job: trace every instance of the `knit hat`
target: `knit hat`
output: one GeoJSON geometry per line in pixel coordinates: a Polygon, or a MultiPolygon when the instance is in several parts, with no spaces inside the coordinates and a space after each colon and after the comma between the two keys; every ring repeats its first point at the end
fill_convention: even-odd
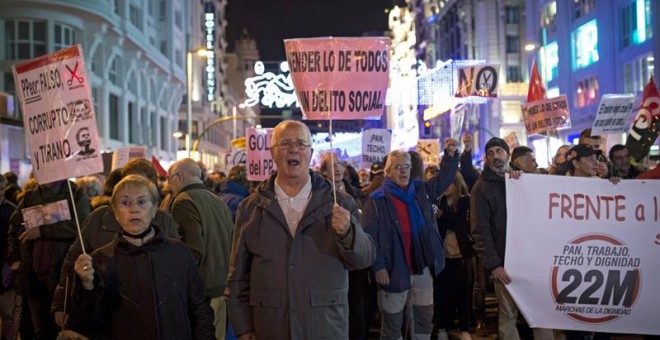
{"type": "Polygon", "coordinates": [[[487,142],[485,146],[485,150],[486,152],[492,147],[498,146],[502,148],[510,155],[510,150],[508,144],[502,139],[497,137],[493,137],[487,142]]]}
{"type": "Polygon", "coordinates": [[[528,153],[533,153],[534,151],[530,148],[526,146],[519,146],[515,148],[514,148],[511,154],[511,163],[513,163],[519,158],[527,154],[528,153]]]}

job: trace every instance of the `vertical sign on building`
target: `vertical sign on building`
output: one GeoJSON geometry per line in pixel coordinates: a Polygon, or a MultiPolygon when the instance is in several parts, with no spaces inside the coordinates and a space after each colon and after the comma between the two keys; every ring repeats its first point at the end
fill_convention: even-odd
{"type": "Polygon", "coordinates": [[[211,102],[215,99],[216,84],[215,65],[215,17],[215,10],[212,2],[207,2],[205,5],[205,15],[204,20],[205,38],[207,54],[206,59],[207,64],[205,70],[206,75],[207,97],[208,101],[211,102]]]}

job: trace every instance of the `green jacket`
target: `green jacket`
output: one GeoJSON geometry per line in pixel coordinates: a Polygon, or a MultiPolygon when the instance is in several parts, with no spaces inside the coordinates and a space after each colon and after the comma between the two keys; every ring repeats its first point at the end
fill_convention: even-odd
{"type": "Polygon", "coordinates": [[[176,223],[182,240],[191,250],[198,267],[207,295],[212,298],[221,296],[225,288],[228,270],[233,228],[231,212],[226,204],[215,194],[207,189],[201,183],[189,185],[183,188],[181,192],[174,197],[170,212],[176,223]]]}

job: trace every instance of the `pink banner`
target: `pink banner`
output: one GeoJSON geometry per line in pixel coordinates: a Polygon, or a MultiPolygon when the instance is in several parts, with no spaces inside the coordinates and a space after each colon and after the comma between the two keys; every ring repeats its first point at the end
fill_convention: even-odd
{"type": "Polygon", "coordinates": [[[347,120],[381,116],[385,108],[385,98],[389,80],[390,46],[390,39],[385,37],[327,38],[286,39],[284,43],[292,79],[298,100],[303,111],[304,119],[318,120],[341,119],[347,120]]]}
{"type": "Polygon", "coordinates": [[[270,152],[272,131],[274,129],[268,128],[263,128],[259,129],[255,128],[246,128],[247,144],[247,162],[246,166],[248,171],[247,176],[248,180],[253,181],[262,181],[268,179],[269,177],[277,168],[273,160],[270,152]]]}

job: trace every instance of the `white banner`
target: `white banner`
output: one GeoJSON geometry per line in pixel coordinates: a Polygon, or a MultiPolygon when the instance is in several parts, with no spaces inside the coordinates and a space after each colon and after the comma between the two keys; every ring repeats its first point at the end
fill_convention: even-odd
{"type": "Polygon", "coordinates": [[[81,46],[77,45],[13,66],[14,79],[22,110],[26,138],[31,148],[31,160],[35,177],[41,185],[59,180],[102,172],[103,164],[98,142],[98,135],[93,102],[87,77],[85,63],[81,46]]]}
{"type": "Polygon", "coordinates": [[[369,129],[362,132],[362,160],[361,164],[362,168],[370,168],[373,163],[378,162],[382,162],[385,156],[389,153],[391,149],[392,133],[387,129],[369,129]]]}
{"type": "Polygon", "coordinates": [[[272,128],[263,128],[259,129],[255,128],[246,128],[247,144],[247,178],[251,181],[262,181],[267,179],[277,168],[272,158],[270,151],[271,146],[272,128]]]}
{"type": "Polygon", "coordinates": [[[113,153],[112,157],[112,161],[111,170],[118,169],[122,167],[130,160],[134,158],[142,158],[146,159],[146,147],[142,146],[138,146],[136,147],[125,147],[116,149],[113,153]]]}
{"type": "Polygon", "coordinates": [[[600,135],[605,134],[627,132],[632,122],[631,117],[635,100],[635,94],[607,94],[602,96],[602,97],[592,129],[591,135],[600,135]]]}
{"type": "Polygon", "coordinates": [[[513,280],[507,287],[531,327],[637,334],[660,334],[660,324],[658,314],[660,303],[660,274],[658,263],[660,256],[660,181],[624,180],[615,185],[605,180],[597,179],[525,174],[518,180],[506,179],[507,219],[507,242],[505,268],[513,280]]]}

